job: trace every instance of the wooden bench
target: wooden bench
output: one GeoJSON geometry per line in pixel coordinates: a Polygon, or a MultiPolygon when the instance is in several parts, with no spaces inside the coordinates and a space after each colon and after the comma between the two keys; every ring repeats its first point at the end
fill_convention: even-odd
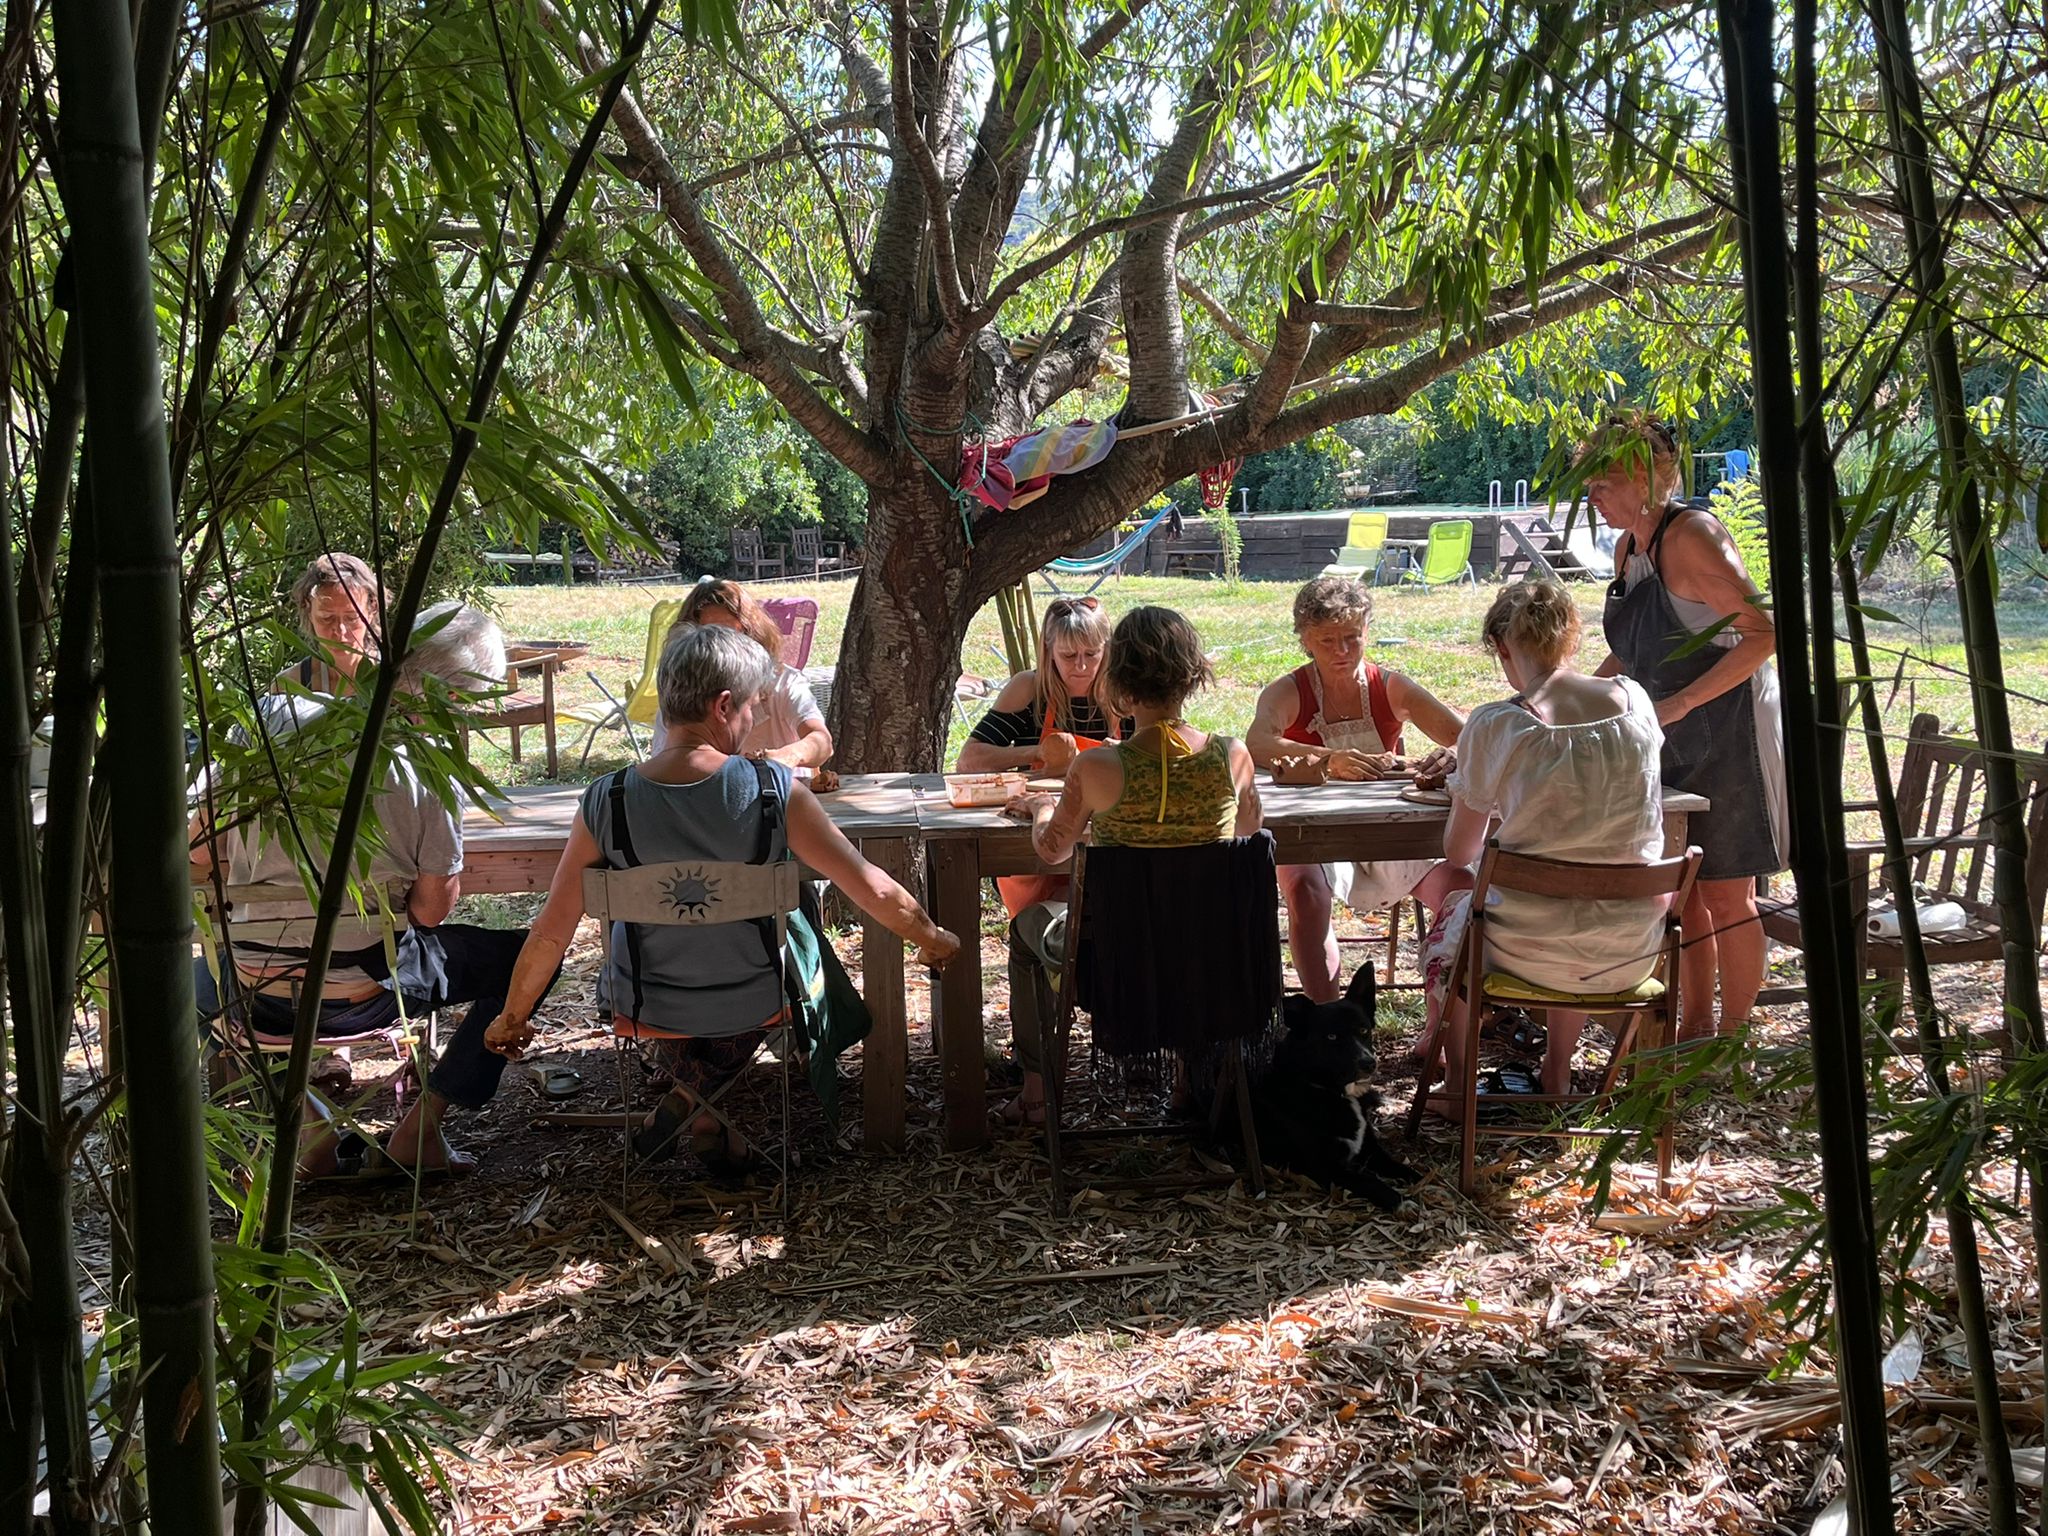
{"type": "Polygon", "coordinates": [[[1223,573],[1223,559],[1221,550],[1180,549],[1167,550],[1163,575],[1172,576],[1178,572],[1184,575],[1197,571],[1220,577],[1223,573]]]}
{"type": "MultiPolygon", "coordinates": [[[[1897,804],[1915,892],[1891,892],[1892,901],[1915,900],[1918,905],[1952,902],[1966,913],[1964,926],[1922,936],[1929,965],[1995,962],[2003,959],[2003,932],[1991,895],[1995,856],[1986,819],[1983,751],[1975,741],[1943,735],[1935,715],[1923,713],[1914,718],[1898,768],[1897,804]]],[[[1898,937],[1876,937],[1869,933],[1869,913],[1883,875],[1883,841],[1852,841],[1849,845],[1850,880],[1846,896],[1857,937],[1857,973],[1895,981],[1904,971],[1904,947],[1898,937]]],[[[2021,753],[2018,764],[2029,834],[2027,892],[2037,939],[2048,889],[2048,757],[2021,753]]],[[[1760,901],[1763,926],[1769,938],[1795,948],[1802,944],[1796,903],[1789,898],[1760,901]]],[[[1804,1000],[1805,987],[1770,988],[1758,999],[1766,1003],[1804,1000]]],[[[1844,809],[1873,811],[1872,802],[1855,802],[1844,809]]]]}

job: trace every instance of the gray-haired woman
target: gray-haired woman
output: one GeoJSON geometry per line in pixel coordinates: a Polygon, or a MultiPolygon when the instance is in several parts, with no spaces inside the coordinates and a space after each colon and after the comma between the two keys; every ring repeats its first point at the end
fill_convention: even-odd
{"type": "MultiPolygon", "coordinates": [[[[647,761],[599,780],[585,792],[542,911],[525,941],[502,1014],[485,1033],[489,1048],[516,1058],[532,1037],[531,1014],[583,914],[582,871],[692,859],[710,862],[774,862],[793,855],[840,887],[861,910],[919,949],[918,962],[941,968],[961,947],[894,879],[867,862],[785,764],[741,756],[758,702],[774,677],[774,664],[757,643],[735,630],[708,626],[679,629],[666,641],[657,682],[667,739],[647,761]]],[[[688,1090],[706,1093],[750,1059],[756,1042],[783,1007],[781,983],[766,937],[754,923],[618,928],[610,938],[612,965],[625,995],[604,999],[618,1018],[690,1035],[668,1058],[680,1088],[648,1121],[654,1127],[689,1113],[688,1090]]],[[[699,1153],[740,1155],[708,1114],[691,1124],[691,1138],[699,1153]]]]}

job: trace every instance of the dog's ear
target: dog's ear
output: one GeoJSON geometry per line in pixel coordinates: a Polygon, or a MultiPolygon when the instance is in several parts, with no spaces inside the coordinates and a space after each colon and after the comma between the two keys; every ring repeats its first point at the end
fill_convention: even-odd
{"type": "Polygon", "coordinates": [[[1376,1022],[1376,977],[1374,964],[1368,960],[1355,974],[1345,995],[1345,1000],[1362,1011],[1369,1020],[1376,1022]]]}
{"type": "Polygon", "coordinates": [[[1290,1032],[1296,1030],[1316,1012],[1318,1005],[1306,995],[1298,993],[1288,993],[1283,1000],[1282,1023],[1290,1032]]]}

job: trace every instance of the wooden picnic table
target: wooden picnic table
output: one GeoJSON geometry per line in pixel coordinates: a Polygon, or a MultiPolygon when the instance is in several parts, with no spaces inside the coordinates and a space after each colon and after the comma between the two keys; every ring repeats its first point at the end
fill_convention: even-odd
{"type": "MultiPolygon", "coordinates": [[[[994,809],[959,809],[949,804],[941,775],[847,775],[839,792],[819,797],[831,817],[869,860],[908,885],[913,878],[913,854],[921,844],[927,856],[928,908],[936,922],[961,936],[966,954],[943,973],[933,995],[945,1101],[944,1143],[950,1151],[975,1148],[987,1142],[983,983],[978,955],[984,877],[1047,871],[1031,849],[1029,828],[994,809]]],[[[1405,779],[1303,787],[1259,784],[1266,826],[1275,837],[1279,862],[1295,864],[1440,857],[1447,808],[1402,799],[1405,779]]],[[[517,787],[491,814],[473,808],[465,818],[464,893],[541,892],[552,878],[583,786],[517,787]]],[[[898,1151],[904,1142],[908,1045],[905,946],[877,922],[863,920],[863,992],[875,1024],[863,1051],[863,1122],[869,1146],[898,1151]]],[[[1702,797],[1675,792],[1665,798],[1666,850],[1673,853],[1686,847],[1688,817],[1708,808],[1702,797]]]]}
{"type": "MultiPolygon", "coordinates": [[[[1402,799],[1406,779],[1284,788],[1262,778],[1259,787],[1266,829],[1274,835],[1279,863],[1296,864],[1440,858],[1449,808],[1402,799]]],[[[939,924],[966,937],[978,931],[982,878],[994,875],[1048,872],[1032,852],[1028,828],[994,810],[959,810],[948,805],[936,776],[920,779],[919,825],[930,867],[930,913],[939,924]]],[[[982,979],[978,964],[949,966],[940,979],[937,1019],[945,1087],[945,1143],[950,1151],[980,1146],[987,1138],[982,979]]],[[[1688,817],[1709,807],[1707,801],[1696,795],[1675,792],[1665,798],[1666,851],[1677,852],[1686,847],[1688,817]]]]}
{"type": "MultiPolygon", "coordinates": [[[[548,889],[586,785],[517,786],[489,809],[470,807],[464,818],[464,894],[538,892],[548,889]]],[[[877,921],[863,919],[863,993],[874,1023],[863,1053],[863,1129],[869,1147],[900,1151],[905,1139],[908,1018],[904,944],[877,921]]],[[[818,797],[830,816],[867,859],[907,885],[913,880],[912,857],[919,829],[911,776],[900,774],[846,776],[839,791],[818,797]]]]}

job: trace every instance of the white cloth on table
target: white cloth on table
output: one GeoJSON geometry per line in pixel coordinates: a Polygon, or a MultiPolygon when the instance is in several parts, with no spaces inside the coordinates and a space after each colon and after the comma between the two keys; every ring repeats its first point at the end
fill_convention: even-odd
{"type": "MultiPolygon", "coordinates": [[[[1550,725],[1511,700],[1483,706],[1471,714],[1459,739],[1458,764],[1447,785],[1468,807],[1500,817],[1496,838],[1504,851],[1588,864],[1647,863],[1662,858],[1664,841],[1660,761],[1663,739],[1652,700],[1633,679],[1616,679],[1626,698],[1622,712],[1597,722],[1550,725]]],[[[1632,988],[1652,974],[1660,944],[1665,904],[1639,900],[1566,900],[1493,890],[1487,905],[1487,967],[1559,991],[1612,992],[1632,988]]],[[[1454,947],[1462,921],[1446,924],[1443,945],[1454,947]]]]}

